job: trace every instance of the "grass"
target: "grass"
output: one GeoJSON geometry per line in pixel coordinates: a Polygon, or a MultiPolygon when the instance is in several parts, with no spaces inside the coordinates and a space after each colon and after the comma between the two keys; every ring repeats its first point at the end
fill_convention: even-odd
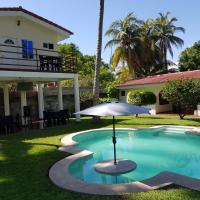
{"type": "MultiPolygon", "coordinates": [[[[53,128],[40,131],[34,131],[27,133],[20,133],[7,136],[0,136],[0,200],[48,200],[69,200],[76,199],[93,200],[100,199],[104,200],[109,199],[114,200],[118,199],[137,200],[187,200],[195,200],[200,199],[200,192],[198,192],[178,187],[169,189],[164,189],[143,193],[125,195],[121,197],[105,197],[84,195],[65,191],[58,188],[51,183],[48,177],[48,170],[51,165],[62,158],[67,156],[67,154],[57,150],[57,146],[60,145],[60,139],[65,135],[74,132],[83,130],[110,126],[112,122],[112,118],[104,118],[100,124],[92,124],[90,118],[84,118],[80,124],[73,122],[66,126],[53,128]]],[[[127,117],[117,117],[117,127],[130,127],[134,128],[139,127],[139,128],[165,124],[200,126],[200,119],[196,118],[186,118],[181,121],[178,117],[142,116],[137,118],[129,116],[127,117]]]]}

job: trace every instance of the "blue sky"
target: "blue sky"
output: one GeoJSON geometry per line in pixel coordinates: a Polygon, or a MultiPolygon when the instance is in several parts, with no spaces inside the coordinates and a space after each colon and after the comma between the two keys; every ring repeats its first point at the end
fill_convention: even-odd
{"type": "MultiPolygon", "coordinates": [[[[75,42],[83,53],[92,55],[96,53],[96,46],[98,22],[98,14],[99,0],[0,0],[0,7],[21,6],[55,22],[73,31],[74,35],[66,42],[75,42]]],[[[177,25],[186,28],[186,33],[179,35],[184,39],[185,43],[184,47],[181,49],[174,49],[174,56],[173,60],[177,62],[180,51],[191,45],[200,39],[200,28],[199,24],[200,14],[199,7],[200,9],[200,0],[105,0],[104,32],[114,20],[125,17],[129,12],[133,12],[141,19],[153,18],[157,16],[159,12],[171,12],[171,16],[175,16],[179,19],[177,25]]],[[[104,60],[108,61],[112,51],[108,49],[103,51],[102,56],[104,60]]],[[[108,39],[109,38],[103,37],[103,47],[108,39]]]]}

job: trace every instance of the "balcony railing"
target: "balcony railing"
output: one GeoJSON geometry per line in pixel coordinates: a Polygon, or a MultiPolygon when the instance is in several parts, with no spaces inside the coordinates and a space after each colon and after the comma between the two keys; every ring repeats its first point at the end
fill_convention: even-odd
{"type": "Polygon", "coordinates": [[[0,45],[0,70],[19,71],[23,71],[44,72],[50,72],[71,73],[77,73],[77,59],[76,55],[74,51],[68,52],[64,57],[60,56],[58,52],[57,51],[41,49],[32,48],[30,49],[26,48],[26,49],[23,48],[18,46],[4,45],[0,45]]]}

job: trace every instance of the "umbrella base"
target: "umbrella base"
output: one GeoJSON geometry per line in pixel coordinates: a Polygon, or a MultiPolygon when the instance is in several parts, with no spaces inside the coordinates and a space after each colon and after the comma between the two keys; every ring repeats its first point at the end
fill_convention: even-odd
{"type": "Polygon", "coordinates": [[[129,172],[135,169],[136,169],[137,165],[136,163],[130,160],[124,159],[117,159],[117,165],[114,164],[114,160],[112,158],[111,160],[107,160],[100,162],[96,163],[94,167],[97,172],[108,174],[121,174],[129,172]]]}

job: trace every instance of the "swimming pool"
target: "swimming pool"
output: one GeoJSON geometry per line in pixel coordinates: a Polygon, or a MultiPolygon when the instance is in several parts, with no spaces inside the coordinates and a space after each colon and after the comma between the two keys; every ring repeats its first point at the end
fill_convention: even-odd
{"type": "Polygon", "coordinates": [[[117,175],[113,175],[103,174],[95,171],[94,166],[97,162],[104,160],[112,159],[113,157],[112,130],[96,130],[85,132],[81,134],[75,135],[72,139],[78,143],[74,147],[81,150],[88,150],[94,153],[88,156],[77,159],[71,163],[68,169],[70,175],[79,180],[90,183],[105,184],[115,184],[126,183],[145,180],[165,171],[176,173],[182,175],[188,176],[193,178],[200,179],[200,172],[199,168],[200,160],[200,153],[199,149],[200,145],[200,136],[191,134],[189,134],[193,128],[189,127],[167,126],[162,127],[141,129],[135,130],[128,130],[118,129],[116,130],[117,142],[117,158],[124,158],[132,160],[137,163],[137,168],[133,171],[128,173],[117,175]]]}

